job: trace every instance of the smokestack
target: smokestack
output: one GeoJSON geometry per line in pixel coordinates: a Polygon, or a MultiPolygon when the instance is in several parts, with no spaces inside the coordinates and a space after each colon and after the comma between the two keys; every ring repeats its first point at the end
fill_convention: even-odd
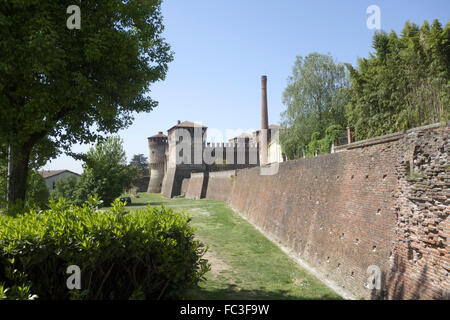
{"type": "Polygon", "coordinates": [[[261,146],[260,151],[260,165],[266,165],[268,162],[268,118],[267,95],[267,76],[263,75],[261,78],[261,123],[260,146],[261,146]]]}
{"type": "Polygon", "coordinates": [[[267,76],[263,75],[261,78],[261,99],[262,97],[261,106],[261,129],[268,129],[268,117],[267,96],[267,76]]]}

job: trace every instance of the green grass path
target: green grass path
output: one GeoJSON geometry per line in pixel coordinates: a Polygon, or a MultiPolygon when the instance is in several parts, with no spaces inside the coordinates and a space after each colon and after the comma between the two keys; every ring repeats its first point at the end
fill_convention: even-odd
{"type": "Polygon", "coordinates": [[[192,293],[192,299],[342,299],[312,275],[308,273],[289,258],[285,253],[250,224],[229,208],[225,202],[209,200],[193,200],[181,198],[168,199],[158,194],[139,193],[139,198],[132,197],[132,205],[127,208],[132,209],[147,205],[158,206],[163,204],[177,212],[185,211],[192,219],[191,223],[195,230],[196,237],[204,243],[210,246],[205,258],[211,263],[211,270],[206,276],[207,280],[200,285],[200,289],[192,293]]]}

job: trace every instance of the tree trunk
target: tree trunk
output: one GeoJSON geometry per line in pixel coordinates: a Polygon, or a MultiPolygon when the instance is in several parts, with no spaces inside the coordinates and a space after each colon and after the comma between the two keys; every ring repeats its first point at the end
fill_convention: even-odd
{"type": "Polygon", "coordinates": [[[10,175],[8,183],[8,201],[13,204],[17,204],[20,200],[24,201],[26,193],[30,154],[31,154],[32,144],[14,145],[14,143],[11,147],[11,151],[10,155],[12,163],[10,175]]]}

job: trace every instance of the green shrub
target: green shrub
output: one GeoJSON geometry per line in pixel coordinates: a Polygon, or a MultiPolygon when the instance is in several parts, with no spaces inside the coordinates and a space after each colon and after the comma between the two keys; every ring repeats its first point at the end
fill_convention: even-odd
{"type": "Polygon", "coordinates": [[[189,225],[189,218],[183,214],[178,214],[164,207],[149,207],[129,213],[125,212],[124,205],[117,199],[109,210],[104,211],[96,210],[98,199],[89,198],[89,202],[80,207],[68,204],[62,199],[57,202],[50,201],[50,209],[40,212],[32,211],[16,217],[0,216],[0,283],[5,289],[24,285],[6,276],[13,260],[13,269],[23,273],[30,285],[29,291],[36,295],[41,299],[127,299],[141,297],[148,299],[179,299],[185,297],[189,290],[195,287],[209,269],[209,264],[202,257],[207,250],[200,242],[194,239],[193,229],[189,225]],[[81,290],[71,290],[67,289],[66,282],[70,275],[65,272],[70,265],[78,265],[81,270],[81,290]]]}
{"type": "Polygon", "coordinates": [[[9,266],[5,266],[5,277],[10,280],[10,282],[15,284],[11,288],[7,288],[4,283],[0,283],[0,300],[33,300],[37,298],[37,295],[31,294],[31,283],[28,281],[26,273],[18,270],[14,268],[15,259],[13,258],[8,260],[10,264],[9,266]]]}

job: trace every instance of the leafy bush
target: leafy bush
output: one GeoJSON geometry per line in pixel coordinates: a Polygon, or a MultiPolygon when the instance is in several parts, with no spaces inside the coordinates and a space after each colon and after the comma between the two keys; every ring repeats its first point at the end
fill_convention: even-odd
{"type": "Polygon", "coordinates": [[[37,295],[31,294],[31,283],[27,280],[27,276],[25,272],[21,272],[14,268],[14,258],[8,260],[11,265],[5,267],[5,276],[14,284],[12,288],[7,288],[4,283],[0,283],[0,300],[33,300],[37,298],[37,295]]]}
{"type": "Polygon", "coordinates": [[[40,212],[32,211],[16,217],[0,216],[0,287],[11,288],[24,286],[9,276],[7,271],[12,268],[22,273],[30,284],[28,290],[42,299],[126,299],[139,297],[149,299],[177,299],[185,297],[188,291],[195,287],[209,269],[207,261],[202,258],[207,249],[198,241],[194,239],[193,229],[189,225],[189,218],[183,214],[178,214],[164,207],[149,207],[129,213],[125,212],[123,203],[116,199],[110,209],[106,211],[96,210],[98,200],[91,197],[87,203],[82,206],[68,205],[64,200],[50,201],[50,209],[40,212]],[[81,290],[69,290],[65,284],[69,276],[66,271],[70,265],[78,265],[81,270],[81,290]]]}

